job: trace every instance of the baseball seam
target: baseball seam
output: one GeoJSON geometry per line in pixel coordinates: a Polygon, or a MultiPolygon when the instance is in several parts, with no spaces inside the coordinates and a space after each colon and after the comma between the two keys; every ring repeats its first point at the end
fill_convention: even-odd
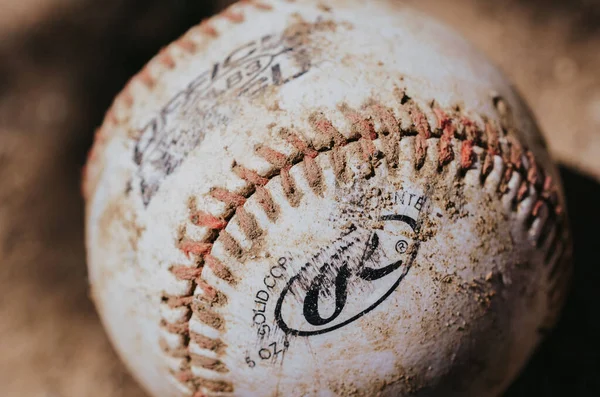
{"type": "MultiPolygon", "coordinates": [[[[309,122],[317,133],[328,138],[332,144],[328,147],[316,148],[297,133],[288,133],[288,142],[295,153],[287,155],[267,146],[256,147],[256,153],[274,167],[267,175],[260,175],[257,171],[235,164],[232,171],[248,183],[249,188],[237,193],[215,186],[210,193],[211,197],[226,204],[229,209],[225,215],[194,211],[190,215],[190,223],[213,230],[208,239],[196,241],[183,237],[178,247],[186,256],[195,258],[198,268],[174,264],[170,270],[176,279],[190,283],[190,293],[182,296],[163,296],[163,301],[169,308],[182,308],[188,311],[183,322],[171,324],[164,318],[161,325],[164,330],[181,337],[181,348],[174,349],[164,340],[160,341],[162,350],[170,356],[182,360],[183,366],[173,374],[181,384],[192,391],[194,397],[204,396],[206,392],[233,392],[233,384],[223,378],[229,369],[218,357],[226,352],[226,346],[223,341],[189,330],[189,321],[194,312],[199,320],[217,330],[225,328],[224,319],[213,309],[227,304],[227,296],[202,279],[202,270],[205,265],[219,278],[232,285],[236,282],[230,269],[211,254],[212,245],[218,239],[232,256],[240,257],[244,250],[236,239],[224,229],[235,216],[238,225],[246,237],[254,239],[260,231],[252,214],[243,208],[247,199],[255,195],[268,218],[274,222],[278,217],[278,206],[265,186],[275,177],[279,177],[286,198],[292,206],[297,205],[302,194],[289,170],[294,166],[303,166],[305,179],[317,194],[322,172],[315,160],[319,155],[330,154],[336,177],[343,178],[346,164],[339,148],[352,143],[359,145],[365,164],[383,158],[392,166],[397,166],[400,142],[404,136],[414,136],[415,169],[419,170],[425,164],[428,150],[437,143],[439,170],[453,162],[458,162],[463,175],[478,163],[482,185],[497,165],[502,171],[497,191],[502,195],[508,194],[510,181],[521,180],[511,205],[513,211],[528,198],[534,198],[524,226],[536,230],[536,244],[548,246],[545,264],[554,264],[549,273],[550,283],[549,300],[555,304],[561,301],[569,268],[561,265],[563,256],[569,248],[561,229],[564,217],[552,179],[538,166],[532,153],[521,145],[505,129],[487,121],[481,126],[454,109],[444,110],[431,104],[438,125],[432,128],[424,112],[408,96],[401,103],[410,116],[410,128],[404,129],[392,110],[380,104],[373,104],[360,111],[340,110],[353,127],[348,139],[323,114],[314,113],[309,122]],[[191,373],[192,365],[215,373],[214,378],[206,379],[191,373]],[[215,352],[215,358],[190,352],[189,346],[192,341],[204,350],[215,352]],[[384,149],[381,153],[373,143],[381,139],[384,149]],[[193,294],[197,287],[202,291],[201,296],[193,294]]],[[[237,5],[193,28],[181,38],[163,50],[136,76],[131,80],[107,113],[103,126],[97,132],[87,163],[92,167],[97,167],[97,154],[108,140],[107,131],[124,120],[116,114],[118,108],[128,111],[135,105],[131,86],[138,82],[151,91],[163,72],[177,68],[171,52],[175,49],[191,56],[200,48],[199,37],[214,39],[220,34],[214,24],[215,18],[222,18],[234,24],[242,23],[246,17],[237,5]]],[[[84,169],[83,191],[85,197],[93,190],[99,170],[90,171],[84,169]]],[[[245,4],[263,11],[271,10],[274,6],[262,2],[245,0],[245,4]]]]}
{"type": "MultiPolygon", "coordinates": [[[[203,295],[164,296],[163,300],[171,308],[187,308],[188,314],[181,324],[169,324],[163,321],[163,327],[182,336],[183,348],[175,353],[183,359],[184,367],[174,376],[201,395],[200,387],[210,392],[233,392],[233,384],[224,380],[217,382],[192,375],[190,367],[194,365],[221,375],[229,371],[220,358],[203,356],[185,351],[191,340],[210,350],[219,348],[222,355],[226,347],[223,341],[190,331],[189,322],[193,312],[198,320],[217,330],[225,328],[224,320],[214,309],[225,304],[228,298],[202,278],[202,270],[205,265],[219,278],[232,285],[236,283],[231,270],[210,252],[217,239],[231,258],[241,258],[245,252],[240,242],[224,229],[235,217],[237,226],[249,241],[257,239],[263,231],[252,214],[244,208],[246,201],[254,195],[267,216],[274,222],[278,215],[277,205],[265,185],[278,176],[285,197],[291,206],[297,206],[303,194],[290,171],[293,166],[303,167],[302,174],[308,186],[318,195],[322,171],[315,159],[328,153],[338,181],[344,182],[347,163],[340,149],[350,144],[358,145],[363,162],[369,164],[378,160],[385,160],[393,167],[399,163],[399,144],[404,137],[412,136],[414,144],[414,166],[417,171],[424,166],[428,151],[437,145],[437,169],[441,170],[453,161],[458,162],[461,176],[478,165],[479,179],[482,186],[497,167],[502,171],[496,189],[500,197],[512,192],[508,185],[516,180],[522,181],[515,188],[510,207],[513,212],[529,197],[528,214],[524,219],[524,227],[528,228],[536,246],[546,245],[547,249],[545,263],[554,265],[549,272],[550,283],[549,300],[552,305],[560,301],[568,268],[562,265],[566,248],[561,231],[563,214],[553,182],[536,163],[532,153],[509,136],[506,130],[486,121],[482,129],[464,115],[450,113],[434,105],[432,109],[438,124],[432,129],[424,112],[411,99],[405,98],[403,106],[410,116],[410,128],[404,130],[392,110],[376,103],[365,107],[361,112],[344,108],[340,110],[352,126],[348,138],[335,128],[332,122],[318,112],[310,116],[310,123],[314,131],[328,139],[331,145],[318,149],[300,137],[298,133],[287,130],[287,140],[293,150],[290,156],[266,146],[258,146],[255,153],[269,162],[273,168],[266,176],[255,171],[234,163],[232,172],[247,182],[247,187],[238,193],[214,186],[208,195],[228,206],[225,216],[193,210],[190,216],[190,223],[213,230],[209,238],[199,241],[182,238],[178,247],[187,256],[193,256],[199,267],[173,266],[170,270],[177,279],[191,283],[190,292],[200,287],[203,295]],[[381,144],[382,152],[374,144],[378,139],[381,144]]],[[[167,348],[166,354],[174,354],[167,348]]]]}

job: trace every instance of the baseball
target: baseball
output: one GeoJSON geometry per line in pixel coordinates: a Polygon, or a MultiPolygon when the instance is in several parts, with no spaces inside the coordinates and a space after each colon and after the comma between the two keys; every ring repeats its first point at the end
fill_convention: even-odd
{"type": "Polygon", "coordinates": [[[500,72],[457,34],[425,16],[392,2],[358,0],[244,1],[192,29],[154,58],[116,99],[96,137],[84,175],[83,189],[86,200],[86,238],[91,294],[115,348],[138,381],[155,397],[253,396],[496,396],[508,387],[556,319],[569,283],[570,245],[560,181],[528,109],[500,72]]]}

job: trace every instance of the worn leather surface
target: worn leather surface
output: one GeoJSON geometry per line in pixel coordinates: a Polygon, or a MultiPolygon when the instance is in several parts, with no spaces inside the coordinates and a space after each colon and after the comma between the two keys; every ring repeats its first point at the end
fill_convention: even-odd
{"type": "MultiPolygon", "coordinates": [[[[0,284],[3,291],[0,307],[0,394],[7,396],[145,396],[113,352],[88,297],[83,240],[83,207],[79,185],[80,172],[96,126],[118,90],[157,50],[213,10],[215,5],[184,0],[165,6],[153,1],[142,10],[129,1],[111,1],[99,6],[90,1],[76,7],[63,1],[65,7],[51,8],[32,23],[16,22],[0,40],[0,284]]],[[[600,177],[600,147],[598,105],[600,93],[598,44],[600,40],[598,1],[510,1],[493,5],[477,0],[456,0],[452,7],[441,0],[424,0],[412,3],[453,25],[500,64],[532,106],[553,150],[563,162],[600,177]]],[[[596,204],[600,199],[600,185],[572,168],[562,170],[574,234],[576,262],[575,283],[560,324],[507,395],[590,396],[600,393],[597,377],[600,348],[595,337],[600,326],[594,314],[595,303],[594,286],[598,270],[593,238],[600,216],[596,204]]]]}

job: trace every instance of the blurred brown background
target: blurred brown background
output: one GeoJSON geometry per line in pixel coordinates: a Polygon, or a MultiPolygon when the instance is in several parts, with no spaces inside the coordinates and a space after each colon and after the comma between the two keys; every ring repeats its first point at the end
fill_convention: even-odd
{"type": "MultiPolygon", "coordinates": [[[[145,396],[118,360],[105,336],[88,296],[83,241],[83,206],[79,190],[80,173],[96,127],[119,89],[156,52],[190,27],[228,2],[216,0],[145,0],[0,0],[0,291],[0,395],[26,397],[145,396]]],[[[410,4],[450,23],[500,64],[531,105],[548,138],[552,152],[561,162],[575,238],[576,269],[574,287],[561,322],[506,396],[600,396],[600,320],[594,309],[600,300],[596,293],[600,264],[594,245],[600,219],[600,70],[600,0],[406,0],[410,4]]]]}

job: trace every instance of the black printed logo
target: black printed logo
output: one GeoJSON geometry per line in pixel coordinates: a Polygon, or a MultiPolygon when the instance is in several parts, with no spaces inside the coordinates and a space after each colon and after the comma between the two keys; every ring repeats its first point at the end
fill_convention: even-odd
{"type": "Polygon", "coordinates": [[[305,75],[313,66],[312,52],[305,43],[310,35],[319,28],[319,24],[307,26],[306,30],[288,31],[278,34],[267,35],[247,43],[234,50],[221,61],[215,63],[191,80],[186,87],[175,94],[139,131],[139,138],[133,153],[134,160],[138,167],[138,174],[143,202],[147,206],[159,189],[162,181],[179,167],[191,152],[203,141],[206,134],[213,130],[225,128],[238,114],[237,106],[242,98],[252,99],[258,97],[269,87],[283,86],[305,75]],[[186,119],[185,123],[179,122],[178,119],[186,119]]]}
{"type": "Polygon", "coordinates": [[[417,229],[417,221],[406,215],[390,215],[380,218],[385,227],[380,230],[370,231],[353,228],[346,234],[314,257],[301,269],[299,273],[290,279],[280,295],[275,308],[275,319],[279,328],[288,335],[305,336],[321,334],[338,329],[356,320],[373,310],[388,298],[399,285],[408,272],[416,255],[416,243],[412,243],[410,238],[417,229]]]}

